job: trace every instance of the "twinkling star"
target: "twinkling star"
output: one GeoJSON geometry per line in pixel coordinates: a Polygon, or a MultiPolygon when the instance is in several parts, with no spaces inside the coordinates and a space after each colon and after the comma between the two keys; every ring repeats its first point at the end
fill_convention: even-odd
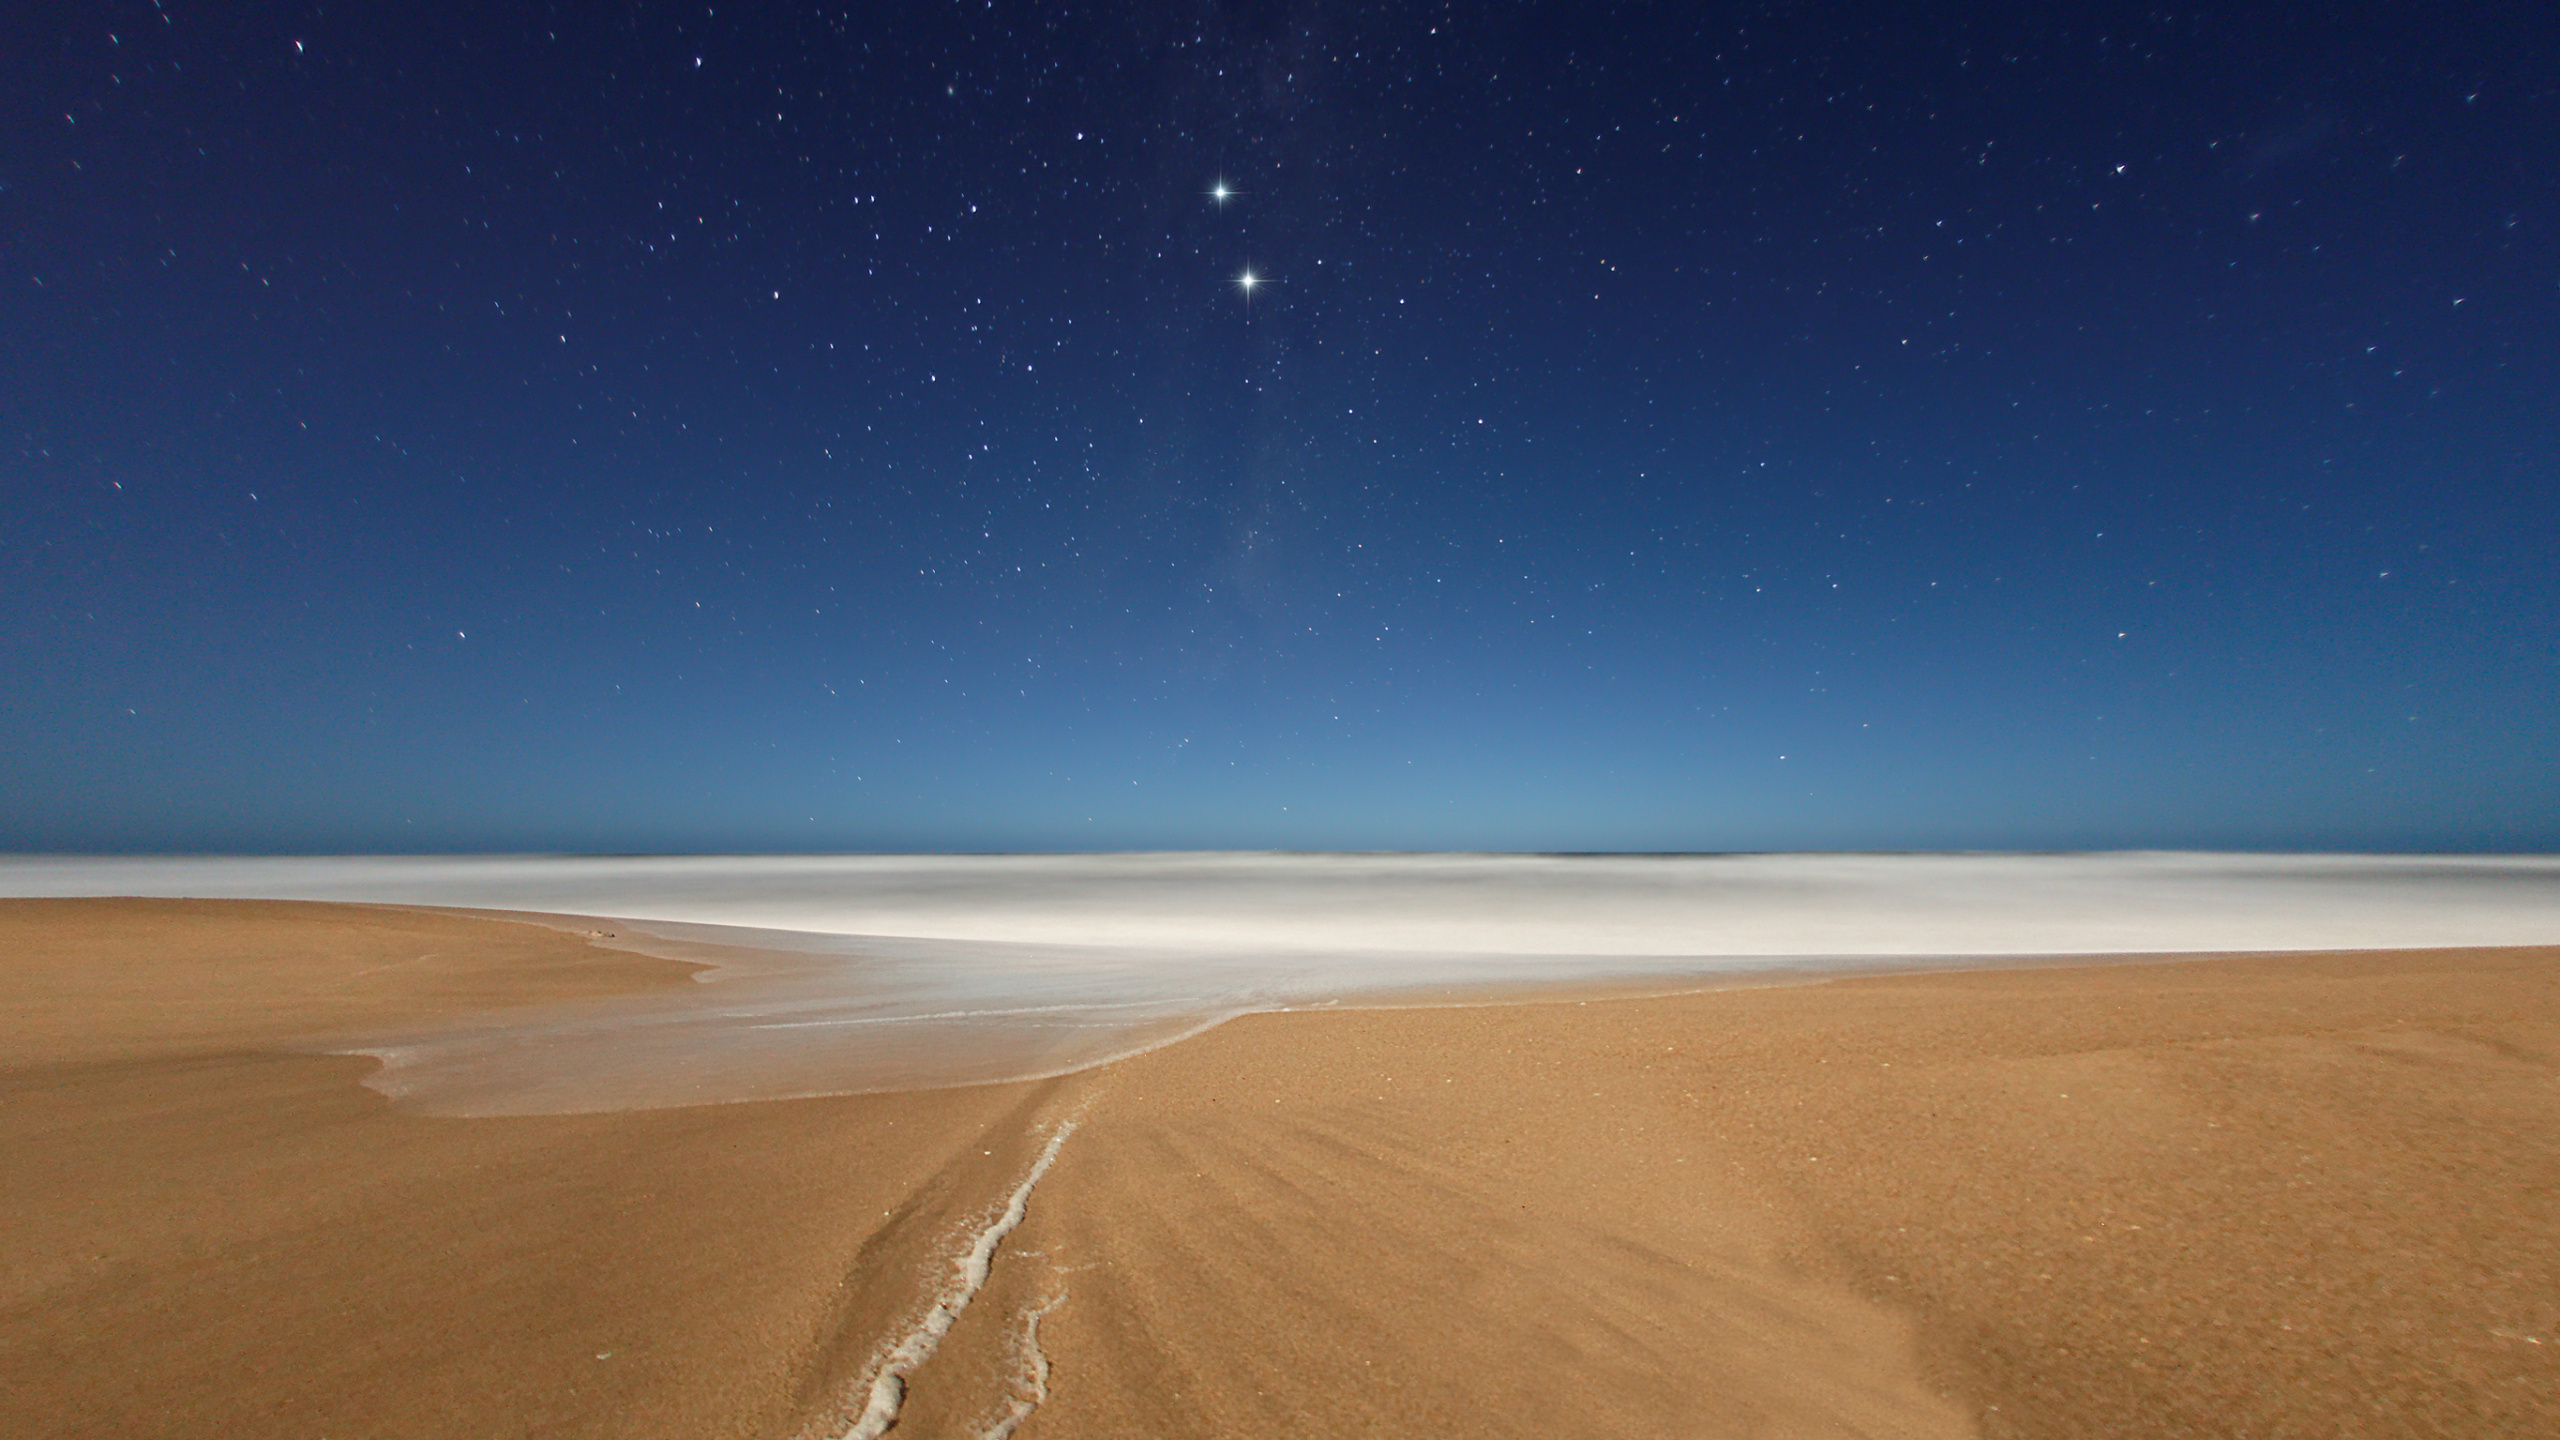
{"type": "Polygon", "coordinates": [[[1214,203],[1222,207],[1238,193],[1220,177],[1213,184],[1207,193],[1214,203]]]}

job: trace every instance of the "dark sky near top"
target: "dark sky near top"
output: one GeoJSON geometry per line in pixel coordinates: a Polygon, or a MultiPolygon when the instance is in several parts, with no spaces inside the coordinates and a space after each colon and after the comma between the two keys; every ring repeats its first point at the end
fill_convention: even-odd
{"type": "Polygon", "coordinates": [[[2560,847],[2560,21],[2547,4],[2188,7],[1831,5],[315,5],[92,0],[9,8],[0,60],[0,846],[21,849],[547,849],[2560,847]]]}

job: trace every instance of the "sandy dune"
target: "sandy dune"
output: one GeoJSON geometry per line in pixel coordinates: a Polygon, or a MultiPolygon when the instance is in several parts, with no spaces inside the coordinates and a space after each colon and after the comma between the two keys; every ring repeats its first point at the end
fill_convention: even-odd
{"type": "Polygon", "coordinates": [[[19,1435],[841,1435],[862,1408],[884,1347],[911,1333],[1062,1124],[1076,1122],[969,1303],[907,1385],[898,1435],[1538,1434],[2560,1434],[2560,950],[2350,953],[1902,976],[1661,998],[1249,1016],[1177,1045],[1053,1082],[558,1117],[447,1119],[408,1114],[359,1084],[371,1061],[309,1053],[329,1035],[539,1001],[686,984],[687,969],[531,925],[360,907],[202,902],[0,901],[0,1433],[19,1435]]]}

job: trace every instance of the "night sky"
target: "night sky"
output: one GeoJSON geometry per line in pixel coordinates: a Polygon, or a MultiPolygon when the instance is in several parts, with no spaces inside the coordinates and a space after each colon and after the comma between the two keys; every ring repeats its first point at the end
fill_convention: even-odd
{"type": "Polygon", "coordinates": [[[24,850],[1762,849],[2188,847],[2560,850],[2560,14],[2549,6],[1255,5],[317,5],[89,0],[8,6],[0,58],[0,847],[24,850]]]}

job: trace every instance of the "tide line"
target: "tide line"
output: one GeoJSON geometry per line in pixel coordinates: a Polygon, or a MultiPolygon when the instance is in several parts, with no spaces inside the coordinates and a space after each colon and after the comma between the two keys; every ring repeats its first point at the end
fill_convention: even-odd
{"type": "Polygon", "coordinates": [[[1078,1122],[1063,1122],[997,1218],[979,1232],[970,1248],[955,1261],[956,1279],[935,1301],[915,1327],[884,1357],[870,1387],[864,1410],[842,1440],[879,1440],[896,1422],[905,1397],[907,1377],[923,1366],[987,1280],[996,1248],[1025,1219],[1029,1194],[1049,1169],[1078,1122]]]}
{"type": "Polygon", "coordinates": [[[1048,1382],[1053,1369],[1039,1342],[1040,1321],[1067,1300],[1063,1291],[1025,1313],[1023,1327],[1017,1339],[1017,1360],[1021,1368],[1016,1393],[1008,1397],[1005,1412],[981,1431],[981,1440],[1010,1440],[1023,1422],[1049,1399],[1048,1382]]]}
{"type": "Polygon", "coordinates": [[[1186,998],[1116,1002],[1069,1003],[1036,1006],[996,1007],[884,1016],[869,1016],[757,1023],[755,1029],[831,1028],[951,1020],[967,1020],[1040,1014],[1154,1008],[1177,1012],[1207,1003],[1186,998]]]}

